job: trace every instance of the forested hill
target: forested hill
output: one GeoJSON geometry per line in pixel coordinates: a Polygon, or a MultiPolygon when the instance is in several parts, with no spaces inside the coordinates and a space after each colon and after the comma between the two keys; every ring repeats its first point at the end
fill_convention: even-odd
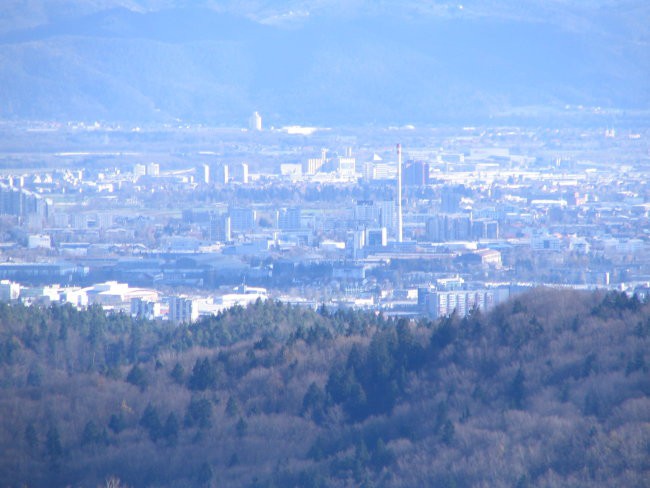
{"type": "Polygon", "coordinates": [[[263,115],[265,127],[295,124],[326,126],[434,124],[518,123],[533,116],[533,126],[544,120],[554,127],[561,121],[607,113],[610,120],[622,111],[647,113],[650,108],[650,38],[648,1],[640,0],[531,0],[433,1],[411,0],[273,0],[55,0],[3,0],[0,7],[0,120],[74,120],[184,125],[188,123],[241,126],[255,109],[263,115]]]}
{"type": "Polygon", "coordinates": [[[646,486],[650,475],[650,378],[648,368],[650,305],[618,293],[585,293],[539,289],[484,314],[477,312],[463,319],[454,316],[437,321],[395,321],[359,312],[310,311],[269,301],[235,309],[186,327],[136,321],[122,315],[106,315],[99,307],[80,312],[67,306],[42,308],[0,303],[0,487],[104,486],[109,475],[132,487],[226,486],[231,487],[407,487],[646,486]]]}

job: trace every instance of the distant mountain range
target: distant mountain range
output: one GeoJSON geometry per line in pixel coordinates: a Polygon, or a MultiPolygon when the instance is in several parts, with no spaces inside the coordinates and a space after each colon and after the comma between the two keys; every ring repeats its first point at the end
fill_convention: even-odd
{"type": "Polygon", "coordinates": [[[526,2],[526,6],[510,0],[456,3],[427,1],[278,1],[223,2],[34,0],[3,2],[0,13],[0,119],[100,120],[153,122],[176,121],[243,125],[249,114],[257,109],[269,124],[305,123],[322,125],[436,123],[482,120],[511,113],[561,112],[566,105],[628,110],[650,110],[650,8],[644,1],[526,2]]]}

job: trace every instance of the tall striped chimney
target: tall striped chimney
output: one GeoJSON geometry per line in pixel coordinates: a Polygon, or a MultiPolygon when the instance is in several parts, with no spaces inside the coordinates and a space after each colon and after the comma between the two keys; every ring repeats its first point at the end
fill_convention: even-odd
{"type": "Polygon", "coordinates": [[[401,144],[397,144],[398,165],[397,176],[397,204],[398,218],[397,239],[400,244],[403,240],[403,229],[402,206],[402,153],[401,144]]]}

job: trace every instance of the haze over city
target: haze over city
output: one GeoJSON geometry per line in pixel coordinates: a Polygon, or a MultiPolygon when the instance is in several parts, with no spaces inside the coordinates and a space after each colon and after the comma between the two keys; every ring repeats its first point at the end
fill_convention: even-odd
{"type": "Polygon", "coordinates": [[[647,356],[650,319],[650,6],[641,1],[350,1],[117,1],[38,0],[5,2],[0,9],[0,384],[0,486],[645,486],[648,476],[646,445],[650,442],[647,356]]]}

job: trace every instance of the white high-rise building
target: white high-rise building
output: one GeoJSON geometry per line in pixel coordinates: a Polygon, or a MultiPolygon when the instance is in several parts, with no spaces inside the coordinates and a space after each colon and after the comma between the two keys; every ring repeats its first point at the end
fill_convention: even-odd
{"type": "Polygon", "coordinates": [[[340,175],[343,176],[350,177],[355,176],[356,172],[356,159],[353,157],[349,157],[339,157],[338,160],[337,169],[340,175]]]}
{"type": "Polygon", "coordinates": [[[230,207],[228,213],[231,220],[231,230],[238,232],[247,232],[253,230],[256,224],[257,214],[254,209],[241,207],[230,207]]]}
{"type": "Polygon", "coordinates": [[[221,185],[228,184],[229,180],[229,165],[222,163],[215,163],[211,165],[210,164],[209,173],[210,182],[221,185]]]}
{"type": "Polygon", "coordinates": [[[133,174],[136,179],[142,176],[146,176],[146,166],[143,164],[138,164],[135,164],[133,170],[133,174]]]}
{"type": "Polygon", "coordinates": [[[363,166],[363,179],[367,181],[375,179],[376,175],[375,163],[371,162],[366,162],[363,166]]]}
{"type": "Polygon", "coordinates": [[[324,159],[320,158],[308,158],[305,168],[305,173],[311,175],[319,173],[325,162],[324,159]]]}
{"type": "Polygon", "coordinates": [[[380,227],[386,227],[390,233],[395,234],[398,232],[397,227],[396,203],[392,200],[382,200],[380,201],[375,201],[374,204],[377,210],[378,223],[380,227]]]}
{"type": "Polygon", "coordinates": [[[456,312],[462,317],[467,315],[474,308],[478,308],[485,311],[490,309],[508,298],[510,291],[506,288],[499,289],[460,290],[448,291],[434,291],[420,290],[418,299],[420,304],[431,318],[438,318],[448,316],[456,312]]]}
{"type": "Polygon", "coordinates": [[[161,306],[160,302],[153,300],[148,300],[141,297],[137,297],[130,300],[130,312],[133,317],[144,318],[148,320],[152,320],[161,317],[161,306]]]}
{"type": "Polygon", "coordinates": [[[168,317],[169,321],[177,323],[191,323],[197,320],[199,316],[197,301],[190,298],[173,296],[169,300],[169,313],[168,317]]]}
{"type": "Polygon", "coordinates": [[[231,218],[227,215],[219,215],[213,214],[210,219],[210,240],[214,242],[227,242],[231,241],[231,218]]]}
{"type": "Polygon", "coordinates": [[[234,180],[248,185],[249,179],[249,168],[247,163],[241,163],[235,164],[232,168],[232,175],[234,180]]]}
{"type": "Polygon", "coordinates": [[[51,249],[51,239],[50,235],[44,234],[35,234],[28,236],[28,248],[31,249],[41,248],[46,249],[51,249]]]}
{"type": "Polygon", "coordinates": [[[293,207],[291,208],[281,209],[278,215],[278,227],[283,230],[298,230],[302,227],[301,220],[302,211],[300,207],[293,207]]]}
{"type": "Polygon", "coordinates": [[[247,163],[242,163],[241,166],[241,170],[242,180],[241,178],[242,183],[248,184],[249,180],[249,168],[247,163]]]}
{"type": "Polygon", "coordinates": [[[250,116],[249,121],[249,129],[252,131],[261,131],[262,129],[262,118],[260,114],[256,111],[250,116]]]}
{"type": "Polygon", "coordinates": [[[108,229],[112,227],[114,218],[113,219],[113,214],[109,213],[101,213],[97,215],[97,219],[96,220],[99,228],[102,229],[108,229]]]}
{"type": "Polygon", "coordinates": [[[148,164],[146,170],[146,174],[149,176],[156,176],[156,177],[160,175],[160,165],[157,163],[153,162],[148,164]]]}
{"type": "Polygon", "coordinates": [[[15,300],[19,298],[21,288],[20,284],[6,280],[2,280],[0,283],[0,300],[5,301],[11,300],[15,300]]]}
{"type": "Polygon", "coordinates": [[[201,183],[209,184],[211,182],[210,171],[210,166],[207,164],[202,164],[198,166],[197,165],[196,171],[197,177],[197,181],[201,183]]]}

